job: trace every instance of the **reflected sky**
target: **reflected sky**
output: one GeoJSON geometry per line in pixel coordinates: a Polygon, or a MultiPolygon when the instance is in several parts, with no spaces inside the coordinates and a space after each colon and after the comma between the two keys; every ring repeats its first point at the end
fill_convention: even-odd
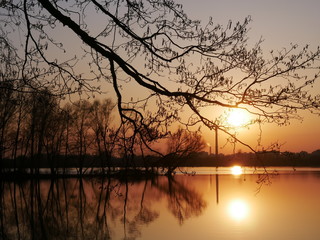
{"type": "Polygon", "coordinates": [[[143,181],[123,182],[113,179],[109,180],[95,179],[70,179],[31,181],[16,184],[7,182],[2,183],[1,219],[3,226],[0,233],[8,239],[23,239],[27,238],[42,239],[45,235],[47,239],[115,239],[249,239],[319,239],[320,233],[319,223],[320,219],[320,176],[319,172],[295,172],[268,176],[268,181],[259,181],[264,175],[234,175],[230,174],[216,175],[176,175],[171,181],[166,177],[160,177],[143,181]],[[220,198],[217,202],[217,193],[220,198]]]}

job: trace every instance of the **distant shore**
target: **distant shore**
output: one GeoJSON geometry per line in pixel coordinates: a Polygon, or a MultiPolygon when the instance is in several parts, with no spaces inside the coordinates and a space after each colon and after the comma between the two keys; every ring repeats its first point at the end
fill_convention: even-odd
{"type": "Polygon", "coordinates": [[[29,169],[68,169],[79,168],[83,169],[94,168],[134,168],[163,168],[172,167],[173,163],[177,167],[225,167],[237,165],[244,166],[262,167],[273,166],[302,167],[320,167],[320,149],[312,153],[300,152],[301,153],[284,152],[270,151],[272,152],[250,153],[239,153],[228,155],[219,154],[219,156],[205,152],[194,153],[185,158],[175,159],[166,158],[165,161],[159,157],[151,156],[144,157],[136,156],[128,160],[112,157],[114,158],[107,159],[92,155],[80,156],[61,156],[49,157],[45,155],[32,158],[21,157],[14,160],[12,159],[2,159],[0,165],[1,169],[16,169],[20,170],[29,169]]]}

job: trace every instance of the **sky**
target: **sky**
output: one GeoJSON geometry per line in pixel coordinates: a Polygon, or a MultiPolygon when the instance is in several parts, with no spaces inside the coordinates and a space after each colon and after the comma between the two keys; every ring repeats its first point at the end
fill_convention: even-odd
{"type": "MultiPolygon", "coordinates": [[[[263,50],[267,53],[271,50],[280,50],[285,47],[289,47],[291,43],[298,44],[302,47],[308,43],[311,49],[315,49],[320,43],[320,13],[319,15],[320,4],[320,0],[306,0],[302,1],[292,0],[229,0],[175,0],[183,5],[184,10],[190,18],[202,20],[205,25],[212,16],[214,22],[227,26],[229,20],[242,22],[250,14],[252,21],[249,26],[250,30],[248,34],[250,45],[256,43],[260,38],[264,39],[262,46],[263,50]]],[[[320,149],[320,117],[307,113],[301,112],[301,116],[304,116],[304,121],[292,121],[290,125],[281,127],[271,124],[262,126],[261,142],[266,149],[270,144],[277,142],[281,145],[281,151],[289,151],[296,152],[305,151],[310,152],[320,149]]],[[[254,148],[258,150],[257,146],[260,133],[260,129],[256,126],[248,128],[241,128],[237,129],[237,136],[244,142],[249,144],[254,148]]],[[[69,52],[76,53],[78,45],[81,45],[81,40],[70,37],[65,37],[73,34],[66,27],[62,30],[58,28],[52,32],[57,39],[61,38],[69,52]]],[[[219,152],[224,153],[229,153],[240,150],[246,152],[250,150],[238,144],[234,148],[230,144],[224,147],[226,140],[226,136],[219,132],[219,152]]],[[[207,143],[213,147],[215,144],[215,139],[214,132],[208,129],[202,128],[203,135],[207,143]]],[[[104,88],[109,96],[115,96],[111,88],[104,88]]],[[[314,90],[320,94],[320,79],[314,90]]],[[[134,94],[141,94],[137,90],[134,94]]]]}
{"type": "Polygon", "coordinates": [[[276,48],[281,48],[291,43],[306,44],[304,43],[318,44],[320,35],[319,22],[320,18],[319,14],[320,2],[315,0],[298,1],[296,0],[272,0],[266,1],[256,0],[258,1],[248,0],[237,1],[231,0],[220,0],[216,1],[200,0],[195,1],[189,0],[181,0],[185,10],[191,17],[199,18],[205,20],[210,16],[220,24],[227,23],[229,19],[235,22],[242,21],[245,17],[250,15],[253,21],[250,25],[251,29],[249,36],[254,40],[258,40],[262,36],[265,41],[266,46],[276,48]]]}
{"type": "MultiPolygon", "coordinates": [[[[265,52],[272,50],[280,50],[285,47],[289,47],[291,43],[296,44],[302,47],[309,43],[311,49],[315,49],[320,43],[320,16],[319,12],[320,6],[320,1],[316,0],[307,0],[303,1],[293,0],[270,0],[266,1],[260,0],[244,0],[240,1],[230,0],[218,0],[214,1],[204,0],[181,0],[185,11],[190,17],[200,19],[205,22],[212,16],[215,22],[226,25],[230,19],[234,22],[241,21],[246,17],[250,15],[252,19],[248,36],[251,44],[253,44],[262,37],[264,40],[262,47],[265,52]]],[[[284,126],[280,127],[273,124],[263,125],[262,130],[262,144],[266,148],[271,144],[276,142],[281,145],[281,151],[288,151],[297,152],[304,151],[311,152],[320,149],[320,117],[304,112],[300,112],[304,119],[302,122],[293,120],[289,126],[284,126]]],[[[258,127],[252,127],[249,129],[238,129],[237,132],[239,138],[247,142],[254,147],[258,145],[257,140],[260,132],[258,127]]],[[[234,149],[229,145],[223,148],[222,147],[226,142],[225,135],[219,134],[219,151],[223,153],[229,153],[234,149]]],[[[204,135],[206,140],[210,145],[215,146],[214,133],[204,129],[204,135]]],[[[235,150],[247,151],[249,150],[237,144],[235,150]]],[[[315,91],[320,93],[320,84],[315,85],[315,91]]]]}
{"type": "MultiPolygon", "coordinates": [[[[302,1],[292,0],[213,0],[176,0],[176,2],[182,4],[184,10],[191,19],[201,19],[205,25],[211,16],[214,22],[227,26],[229,19],[234,23],[243,21],[247,16],[251,16],[252,21],[249,26],[249,44],[253,45],[262,38],[264,40],[262,47],[264,52],[268,53],[272,50],[280,50],[293,44],[298,44],[301,48],[309,43],[311,49],[315,49],[320,43],[320,16],[319,12],[320,6],[320,1],[316,0],[306,0],[302,1]]],[[[320,149],[320,117],[303,112],[299,113],[304,117],[304,121],[291,121],[290,125],[280,127],[274,124],[266,124],[262,126],[262,136],[258,126],[253,126],[249,128],[237,128],[236,133],[238,138],[252,147],[256,150],[267,149],[272,143],[277,143],[281,146],[280,151],[287,151],[296,152],[305,151],[310,152],[320,149]],[[259,138],[261,140],[258,145],[259,138]]],[[[233,145],[227,144],[226,135],[219,131],[219,152],[224,153],[229,153],[236,152],[240,150],[246,152],[251,150],[239,144],[233,145]]],[[[215,139],[214,132],[206,128],[201,128],[202,132],[206,142],[213,147],[215,144],[215,139]]],[[[129,91],[133,96],[142,94],[138,91],[129,91]]],[[[320,79],[315,89],[320,94],[320,79]]],[[[112,97],[113,92],[111,88],[107,94],[112,97]]],[[[133,86],[129,89],[142,89],[137,86],[133,86]]],[[[71,47],[75,44],[71,41],[71,47]]],[[[205,150],[209,151],[209,147],[205,150]]]]}

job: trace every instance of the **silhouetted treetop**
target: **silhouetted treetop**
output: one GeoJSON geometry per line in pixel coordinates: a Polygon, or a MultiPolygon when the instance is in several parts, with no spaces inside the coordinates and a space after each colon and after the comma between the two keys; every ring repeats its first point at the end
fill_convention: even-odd
{"type": "Polygon", "coordinates": [[[144,144],[162,137],[167,134],[169,126],[174,122],[179,121],[187,126],[191,126],[201,123],[212,129],[216,127],[228,134],[228,127],[214,115],[208,115],[203,109],[209,106],[214,109],[233,108],[243,108],[256,116],[256,122],[274,122],[285,125],[290,119],[299,117],[298,110],[309,110],[319,115],[319,95],[309,91],[319,76],[319,64],[320,48],[310,51],[308,46],[301,48],[293,44],[286,48],[264,54],[261,47],[262,39],[253,45],[248,44],[248,26],[251,21],[250,17],[245,18],[243,22],[229,22],[224,26],[213,22],[212,18],[205,24],[189,18],[180,4],[170,0],[138,0],[82,1],[18,0],[1,2],[1,33],[3,38],[12,38],[18,29],[21,33],[24,55],[21,70],[22,76],[27,75],[42,84],[51,84],[53,89],[62,93],[70,93],[78,91],[101,91],[98,86],[103,81],[107,83],[116,95],[118,111],[122,122],[131,125],[130,138],[139,140],[144,144]],[[68,37],[77,38],[80,52],[63,46],[68,43],[68,37]],[[185,110],[190,112],[188,119],[181,118],[180,112],[185,110]],[[54,50],[64,57],[55,59],[54,50]],[[61,37],[65,30],[66,38],[61,37]],[[87,64],[87,69],[82,67],[87,64]]]}

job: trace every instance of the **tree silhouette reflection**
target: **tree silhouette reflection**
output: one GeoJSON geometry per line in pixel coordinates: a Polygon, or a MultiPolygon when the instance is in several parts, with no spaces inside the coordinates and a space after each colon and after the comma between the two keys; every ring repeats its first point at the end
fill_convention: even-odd
{"type": "Polygon", "coordinates": [[[187,219],[191,217],[200,215],[206,206],[206,204],[201,195],[193,189],[190,189],[188,186],[177,181],[173,178],[168,178],[168,181],[164,183],[160,183],[156,186],[159,190],[167,195],[168,199],[168,207],[174,216],[178,219],[181,225],[187,219]]]}
{"type": "Polygon", "coordinates": [[[175,216],[179,223],[183,224],[185,220],[191,217],[200,215],[207,205],[200,194],[189,186],[173,178],[159,177],[154,179],[133,182],[107,178],[86,178],[44,179],[40,180],[32,179],[22,182],[1,182],[1,204],[0,208],[1,234],[0,239],[110,239],[120,234],[125,239],[135,239],[141,236],[142,229],[156,220],[160,215],[160,209],[154,207],[156,202],[167,201],[168,210],[175,216]]]}

